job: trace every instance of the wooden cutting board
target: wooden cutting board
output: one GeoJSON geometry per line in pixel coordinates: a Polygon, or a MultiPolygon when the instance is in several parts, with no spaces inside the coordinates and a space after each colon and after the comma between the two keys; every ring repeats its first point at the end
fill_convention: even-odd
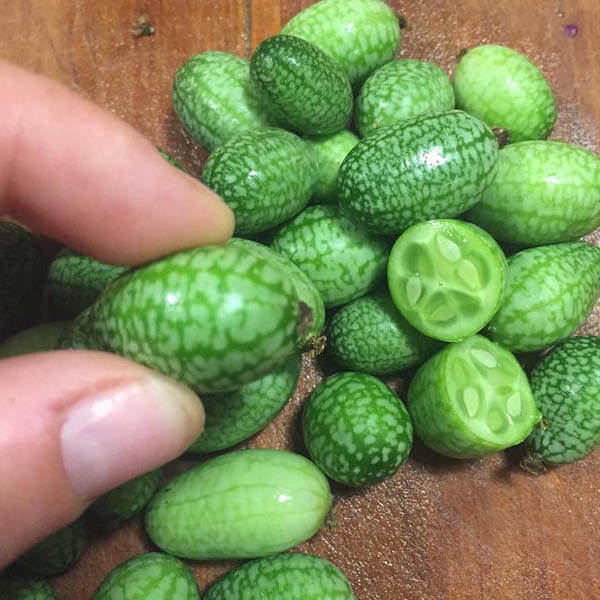
{"type": "MultiPolygon", "coordinates": [[[[600,600],[600,451],[576,465],[562,467],[536,479],[518,470],[519,450],[474,461],[457,461],[436,456],[417,443],[410,460],[392,479],[366,490],[352,491],[335,487],[336,509],[320,533],[299,548],[331,559],[347,574],[360,600],[519,600],[600,600]]],[[[134,125],[148,138],[181,159],[197,175],[205,154],[183,133],[171,107],[170,88],[175,69],[190,55],[208,49],[229,50],[245,56],[264,38],[278,32],[282,24],[311,2],[307,0],[105,0],[97,3],[80,0],[4,0],[0,13],[0,56],[69,85],[134,125]],[[143,15],[155,29],[153,36],[133,37],[131,27],[143,15]]],[[[503,43],[526,53],[546,74],[556,95],[559,116],[553,137],[600,151],[600,62],[596,51],[600,33],[600,5],[597,0],[461,0],[389,0],[389,4],[407,19],[400,56],[431,59],[452,74],[459,50],[485,42],[503,43]],[[562,28],[575,23],[579,30],[576,37],[569,37],[562,28]]],[[[86,600],[111,568],[129,556],[152,548],[138,519],[122,529],[95,537],[76,568],[52,581],[63,600],[86,600]]],[[[251,441],[250,446],[301,449],[297,419],[303,400],[323,375],[319,365],[307,359],[298,390],[284,412],[264,431],[251,441]]],[[[191,564],[202,590],[234,563],[196,563],[191,564]]],[[[584,328],[587,333],[599,333],[599,306],[584,328]]]]}

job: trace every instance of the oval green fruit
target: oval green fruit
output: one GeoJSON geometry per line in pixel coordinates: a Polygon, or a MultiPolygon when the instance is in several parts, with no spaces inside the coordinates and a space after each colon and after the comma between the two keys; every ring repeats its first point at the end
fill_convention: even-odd
{"type": "Polygon", "coordinates": [[[423,361],[439,348],[439,342],[425,336],[407,322],[395,306],[388,293],[384,291],[364,296],[353,301],[344,306],[332,317],[327,330],[327,348],[334,361],[345,369],[367,373],[373,375],[384,375],[398,372],[423,361]]]}
{"type": "Polygon", "coordinates": [[[299,377],[302,362],[300,353],[293,353],[284,365],[278,369],[253,382],[248,383],[238,390],[223,394],[208,394],[201,396],[206,416],[204,430],[197,439],[187,450],[193,453],[209,453],[233,446],[258,432],[280,411],[290,398],[296,386],[299,377]]]}
{"type": "Polygon", "coordinates": [[[53,589],[46,580],[22,571],[15,568],[3,571],[0,577],[0,599],[5,600],[58,600],[58,597],[53,589]]]}
{"type": "Polygon", "coordinates": [[[333,133],[344,128],[350,117],[353,103],[352,91],[349,80],[339,65],[319,48],[301,38],[287,35],[278,35],[265,39],[256,49],[251,59],[250,68],[250,79],[280,124],[284,127],[310,135],[323,135],[333,133]]]}
{"type": "Polygon", "coordinates": [[[583,458],[592,452],[600,442],[600,338],[595,336],[579,336],[570,338],[544,356],[531,372],[530,378],[531,388],[537,404],[542,414],[542,420],[534,429],[528,440],[529,449],[533,456],[540,458],[544,463],[555,464],[570,463],[583,458]]]}
{"type": "Polygon", "coordinates": [[[91,321],[94,334],[102,348],[135,360],[179,380],[201,393],[221,392],[235,389],[262,376],[283,364],[311,324],[312,316],[298,299],[291,283],[270,261],[243,247],[235,245],[201,247],[180,252],[129,272],[112,283],[93,306],[91,321]]]}
{"type": "Polygon", "coordinates": [[[412,446],[413,431],[408,412],[398,397],[376,377],[362,373],[346,372],[332,375],[321,382],[312,393],[304,407],[302,415],[302,423],[304,439],[311,458],[329,477],[341,483],[352,486],[365,486],[379,482],[391,476],[407,458],[412,446]]]}
{"type": "Polygon", "coordinates": [[[344,574],[330,561],[312,554],[291,552],[279,554],[250,561],[230,571],[209,588],[203,600],[355,600],[351,586],[344,574]]]}
{"type": "Polygon", "coordinates": [[[291,218],[306,206],[312,194],[315,183],[315,166],[305,143],[292,133],[277,128],[266,128],[262,130],[246,132],[223,144],[210,155],[202,171],[202,181],[218,194],[233,209],[235,216],[235,230],[238,235],[259,233],[278,225],[291,218]]]}
{"type": "Polygon", "coordinates": [[[245,59],[227,52],[215,51],[207,51],[190,57],[177,71],[174,79],[172,92],[174,108],[185,128],[196,141],[210,151],[243,131],[262,128],[272,123],[267,110],[252,88],[249,78],[249,62],[245,59]]]}
{"type": "Polygon", "coordinates": [[[93,595],[91,600],[200,600],[200,594],[193,574],[183,562],[171,556],[156,552],[152,552],[135,556],[118,565],[107,576],[93,595]]]}
{"type": "Polygon", "coordinates": [[[500,306],[487,329],[489,335],[494,341],[515,352],[529,352],[543,349],[568,337],[583,323],[591,311],[600,294],[600,249],[586,242],[566,242],[559,244],[529,248],[511,256],[508,260],[509,267],[507,282],[500,306]]]}
{"type": "Polygon", "coordinates": [[[335,204],[308,207],[280,229],[273,238],[270,247],[276,252],[292,260],[311,280],[320,292],[327,308],[343,304],[363,295],[375,286],[384,273],[389,250],[388,242],[364,231],[343,215],[335,204]]]}
{"type": "Polygon", "coordinates": [[[468,51],[458,62],[454,76],[454,87],[457,107],[474,115],[486,122],[490,127],[499,127],[507,129],[513,142],[546,138],[552,129],[556,118],[556,107],[552,92],[543,74],[526,56],[510,48],[500,45],[488,44],[478,46],[468,51]]]}
{"type": "Polygon", "coordinates": [[[443,113],[422,116],[377,130],[362,140],[348,155],[340,167],[337,183],[339,203],[345,214],[364,229],[379,234],[398,234],[409,226],[428,219],[449,218],[459,215],[477,202],[496,174],[498,145],[492,132],[482,121],[461,111],[451,111],[443,113]]]}
{"type": "Polygon", "coordinates": [[[433,63],[422,60],[405,59],[392,61],[381,66],[365,81],[356,99],[354,115],[356,126],[361,136],[365,136],[379,128],[395,124],[403,120],[414,118],[422,114],[443,112],[455,108],[454,92],[450,79],[442,69],[433,63]]]}
{"type": "Polygon", "coordinates": [[[525,373],[515,358],[509,351],[479,335],[475,335],[460,342],[450,344],[422,365],[409,385],[407,404],[415,432],[428,447],[442,454],[457,458],[475,458],[499,451],[522,442],[529,434],[541,416],[537,408],[525,373]]]}
{"type": "Polygon", "coordinates": [[[288,549],[313,536],[321,525],[330,507],[331,495],[327,480],[314,464],[304,457],[287,451],[267,449],[249,449],[231,452],[210,460],[177,477],[160,490],[149,505],[146,515],[146,530],[153,542],[166,552],[180,557],[205,560],[213,559],[256,558],[288,549]]]}
{"type": "Polygon", "coordinates": [[[528,141],[508,145],[499,152],[497,176],[484,193],[481,200],[466,213],[466,218],[484,228],[498,240],[522,246],[541,245],[575,240],[600,226],[600,157],[586,149],[555,141],[528,141]]]}
{"type": "Polygon", "coordinates": [[[42,352],[51,350],[55,348],[57,341],[63,332],[70,324],[66,321],[53,321],[34,326],[14,334],[5,340],[0,345],[0,358],[7,358],[35,352],[42,352]]]}
{"type": "Polygon", "coordinates": [[[293,17],[283,28],[281,33],[300,37],[316,45],[329,55],[342,67],[353,84],[362,82],[377,67],[393,58],[400,44],[400,29],[398,19],[389,5],[380,0],[321,0],[311,5],[293,17]]]}

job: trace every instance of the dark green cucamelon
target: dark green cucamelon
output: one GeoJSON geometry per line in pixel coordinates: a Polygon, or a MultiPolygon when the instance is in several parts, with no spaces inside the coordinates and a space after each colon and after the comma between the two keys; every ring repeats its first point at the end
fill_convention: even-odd
{"type": "Polygon", "coordinates": [[[120,354],[182,381],[200,393],[230,391],[262,376],[283,364],[312,324],[311,311],[298,299],[293,286],[282,272],[273,266],[270,261],[239,245],[201,247],[176,253],[125,274],[111,284],[94,305],[90,319],[97,347],[120,354]]]}
{"type": "Polygon", "coordinates": [[[208,394],[201,396],[206,416],[204,430],[188,450],[193,453],[209,453],[233,446],[255,434],[274,418],[290,398],[296,386],[300,373],[302,361],[300,353],[293,353],[283,366],[259,379],[229,393],[212,395],[208,394]]]}
{"type": "Polygon", "coordinates": [[[18,565],[27,569],[40,576],[47,577],[59,574],[71,568],[79,559],[85,548],[87,540],[86,530],[83,518],[79,519],[53,533],[18,558],[18,565]]]}
{"type": "Polygon", "coordinates": [[[173,156],[167,152],[160,148],[158,148],[158,151],[164,159],[168,162],[173,166],[184,172],[188,172],[187,171],[181,162],[173,156]]]}
{"type": "Polygon", "coordinates": [[[534,429],[528,440],[528,444],[531,456],[549,464],[570,463],[585,457],[600,443],[600,338],[595,336],[579,336],[568,339],[541,359],[530,374],[531,388],[537,404],[542,414],[542,420],[534,429]]]}
{"type": "Polygon", "coordinates": [[[339,202],[345,214],[362,227],[374,233],[397,234],[412,225],[428,219],[451,218],[465,211],[477,202],[496,174],[498,147],[494,134],[482,121],[461,111],[449,111],[444,113],[422,116],[377,130],[362,140],[348,155],[340,167],[337,184],[339,202]]]}
{"type": "Polygon", "coordinates": [[[58,600],[58,597],[53,589],[46,580],[14,567],[0,573],[0,600],[58,600]]]}
{"type": "Polygon", "coordinates": [[[351,586],[344,574],[331,562],[321,557],[307,553],[290,552],[265,557],[248,562],[228,572],[209,588],[203,600],[355,600],[351,586]]]}
{"type": "Polygon", "coordinates": [[[425,336],[408,323],[394,305],[389,295],[385,290],[359,298],[342,307],[332,318],[327,329],[327,348],[334,361],[346,369],[376,375],[384,375],[398,372],[423,361],[440,348],[440,343],[425,336]]]}
{"type": "Polygon", "coordinates": [[[112,281],[126,271],[127,267],[106,264],[68,248],[63,248],[55,257],[50,265],[48,275],[48,290],[51,303],[61,316],[68,318],[73,318],[93,303],[100,295],[103,289],[112,281]]]}
{"type": "Polygon", "coordinates": [[[92,600],[200,600],[201,596],[193,574],[183,562],[171,556],[156,552],[151,552],[137,555],[116,566],[103,581],[92,597],[92,600]]]}
{"type": "Polygon", "coordinates": [[[526,56],[510,48],[501,45],[485,44],[469,50],[462,56],[456,67],[454,77],[454,87],[457,107],[471,113],[484,121],[491,127],[500,127],[508,130],[512,142],[541,139],[546,138],[552,129],[556,118],[556,108],[553,94],[543,74],[526,56]]]}
{"type": "Polygon", "coordinates": [[[298,37],[286,35],[278,35],[265,39],[256,49],[251,59],[250,68],[250,79],[281,126],[309,135],[321,135],[330,134],[342,129],[349,120],[352,111],[353,97],[350,82],[341,67],[329,56],[316,46],[298,37]]]}
{"type": "Polygon", "coordinates": [[[600,293],[600,249],[588,243],[577,241],[526,249],[511,256],[508,260],[509,265],[507,282],[499,309],[486,330],[493,340],[515,352],[524,352],[540,350],[565,339],[581,326],[591,311],[600,293]]]}
{"type": "Polygon", "coordinates": [[[158,488],[163,469],[158,468],[137,477],[120,485],[102,496],[90,505],[89,510],[102,524],[108,527],[114,527],[138,513],[146,506],[158,488]]]}
{"type": "Polygon", "coordinates": [[[382,64],[393,58],[400,44],[400,29],[398,19],[390,6],[381,0],[321,0],[311,5],[293,17],[282,29],[282,33],[300,37],[314,44],[330,55],[343,68],[353,84],[359,84],[373,71],[382,64]]]}
{"type": "Polygon", "coordinates": [[[286,550],[313,536],[322,524],[331,504],[331,494],[327,480],[315,465],[305,457],[288,451],[269,449],[250,449],[230,452],[205,462],[173,479],[155,495],[146,512],[146,530],[153,542],[166,552],[180,557],[204,560],[212,559],[255,558],[286,550]]]}
{"type": "Polygon", "coordinates": [[[42,352],[54,349],[58,340],[62,333],[70,324],[66,321],[54,321],[43,323],[21,331],[10,336],[0,344],[0,358],[7,358],[35,352],[42,352]]]}
{"type": "Polygon", "coordinates": [[[41,304],[42,293],[46,270],[40,247],[34,235],[24,228],[16,223],[8,221],[0,221],[0,341],[28,326],[32,323],[41,304]]]}
{"type": "Polygon", "coordinates": [[[303,270],[319,290],[325,304],[328,308],[346,303],[363,295],[373,288],[384,274],[389,250],[388,242],[364,231],[341,213],[336,205],[319,205],[308,207],[280,229],[274,237],[270,246],[274,251],[292,260],[299,268],[303,270]]]}
{"type": "Polygon", "coordinates": [[[315,389],[304,406],[302,417],[304,441],[311,457],[327,476],[341,483],[352,486],[365,486],[379,482],[391,476],[407,458],[412,446],[413,432],[409,414],[400,399],[380,380],[368,374],[355,372],[345,372],[333,375],[322,381],[315,389]]]}
{"type": "Polygon", "coordinates": [[[104,347],[97,338],[94,332],[92,320],[93,312],[93,305],[91,305],[65,326],[57,338],[55,348],[58,349],[75,349],[104,350],[104,347]]]}
{"type": "Polygon", "coordinates": [[[252,88],[249,78],[249,62],[245,59],[227,52],[217,51],[207,51],[190,57],[177,71],[174,79],[172,92],[174,108],[185,128],[196,141],[210,151],[235,136],[249,129],[259,129],[271,124],[268,112],[252,88]]]}
{"type": "Polygon", "coordinates": [[[575,240],[600,226],[600,157],[585,149],[570,144],[554,141],[528,141],[508,145],[499,152],[497,176],[484,193],[481,200],[466,213],[466,218],[484,228],[498,240],[523,246],[541,245],[575,240]]]}
{"type": "Polygon", "coordinates": [[[202,171],[202,181],[223,198],[235,213],[235,232],[239,235],[259,233],[278,225],[291,218],[306,206],[312,194],[315,183],[315,166],[306,144],[294,134],[278,128],[266,128],[262,130],[245,132],[220,146],[209,157],[202,171]]]}
{"type": "Polygon", "coordinates": [[[455,108],[454,92],[450,79],[440,67],[430,62],[422,60],[405,59],[388,62],[377,69],[364,83],[356,99],[354,117],[357,128],[362,138],[380,127],[395,124],[403,120],[414,118],[422,114],[443,112],[455,108]]]}

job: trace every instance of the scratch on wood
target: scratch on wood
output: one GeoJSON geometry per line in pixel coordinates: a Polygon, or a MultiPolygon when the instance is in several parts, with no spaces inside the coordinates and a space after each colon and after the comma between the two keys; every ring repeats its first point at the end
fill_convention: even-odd
{"type": "Polygon", "coordinates": [[[248,58],[250,57],[251,49],[251,38],[252,16],[252,0],[246,0],[246,8],[245,29],[244,33],[245,39],[245,53],[248,58]]]}

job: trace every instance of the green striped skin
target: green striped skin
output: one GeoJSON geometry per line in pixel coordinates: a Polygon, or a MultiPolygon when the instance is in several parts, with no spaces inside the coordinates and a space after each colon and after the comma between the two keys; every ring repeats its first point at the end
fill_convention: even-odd
{"type": "Polygon", "coordinates": [[[203,600],[355,600],[350,584],[342,572],[330,561],[312,554],[292,552],[269,556],[248,562],[230,571],[209,588],[203,600]]]}
{"type": "Polygon", "coordinates": [[[146,506],[158,488],[163,469],[158,468],[128,481],[113,489],[96,500],[89,508],[90,512],[103,524],[108,527],[114,527],[138,513],[146,506]]]}
{"type": "Polygon", "coordinates": [[[202,178],[204,183],[222,197],[235,213],[235,231],[238,236],[259,233],[278,225],[291,218],[307,205],[315,185],[315,166],[305,143],[295,135],[282,129],[269,128],[259,131],[249,131],[235,137],[215,150],[208,159],[203,169],[202,178]]]}
{"type": "Polygon", "coordinates": [[[287,278],[266,259],[240,246],[227,245],[196,248],[174,254],[130,272],[113,282],[94,305],[91,319],[98,346],[132,359],[181,381],[201,393],[212,393],[233,390],[268,373],[283,364],[303,336],[305,321],[310,321],[287,278]]]}
{"type": "Polygon", "coordinates": [[[21,572],[16,569],[11,569],[0,574],[0,600],[58,600],[58,597],[49,583],[45,580],[29,574],[21,572]]]}
{"type": "Polygon", "coordinates": [[[389,250],[388,242],[364,231],[343,215],[337,207],[332,205],[320,205],[308,207],[282,228],[274,237],[270,247],[276,252],[287,257],[306,273],[320,292],[326,307],[329,308],[346,303],[363,295],[375,286],[384,274],[389,250]]]}
{"type": "Polygon", "coordinates": [[[18,565],[40,576],[47,577],[59,574],[71,568],[79,559],[87,543],[87,537],[83,517],[79,519],[53,533],[30,549],[18,559],[18,565]]]}
{"type": "Polygon", "coordinates": [[[300,37],[318,46],[340,64],[353,84],[362,82],[369,74],[382,64],[393,58],[400,44],[400,27],[394,11],[382,0],[322,0],[311,5],[293,17],[282,29],[282,33],[300,37]]]}
{"type": "Polygon", "coordinates": [[[453,217],[465,211],[476,203],[495,176],[498,151],[498,145],[492,132],[483,122],[461,111],[450,111],[445,113],[422,116],[377,130],[362,140],[348,155],[340,167],[337,184],[339,202],[345,213],[360,226],[374,233],[397,234],[412,225],[428,219],[453,217]]]}
{"type": "Polygon", "coordinates": [[[16,223],[0,221],[0,341],[30,325],[34,318],[42,299],[42,289],[46,273],[43,259],[38,242],[31,233],[16,223]]]}
{"type": "Polygon", "coordinates": [[[249,78],[249,62],[245,59],[227,52],[215,51],[207,51],[190,57],[177,71],[174,79],[172,92],[174,108],[185,128],[196,141],[210,151],[242,132],[267,126],[272,123],[267,110],[252,88],[249,78]]]}
{"type": "Polygon", "coordinates": [[[158,150],[162,157],[173,166],[174,166],[180,170],[187,173],[187,171],[180,161],[175,158],[165,151],[160,148],[158,148],[158,150]]]}
{"type": "Polygon", "coordinates": [[[298,299],[306,305],[312,312],[312,325],[306,328],[305,332],[299,339],[299,347],[311,344],[312,340],[320,335],[325,323],[325,306],[319,290],[307,275],[288,258],[275,252],[265,245],[250,240],[239,238],[232,238],[227,244],[236,245],[256,253],[272,263],[275,268],[282,271],[283,275],[294,287],[298,299]]]}
{"type": "Polygon", "coordinates": [[[552,464],[570,463],[585,457],[600,443],[600,338],[593,336],[572,337],[555,348],[536,365],[530,376],[531,389],[543,417],[542,422],[536,426],[528,440],[528,444],[532,454],[541,458],[544,462],[552,464]]]}
{"type": "Polygon", "coordinates": [[[349,80],[339,65],[319,48],[300,38],[286,35],[278,35],[265,39],[256,49],[251,59],[250,68],[250,79],[279,123],[283,127],[309,135],[321,135],[330,134],[342,129],[349,120],[352,111],[353,101],[352,89],[349,80]]]}
{"type": "Polygon", "coordinates": [[[58,339],[62,332],[68,325],[68,321],[54,321],[37,325],[12,335],[0,344],[0,358],[7,358],[37,352],[42,352],[51,350],[55,348],[58,339]]]}
{"type": "Polygon", "coordinates": [[[484,228],[498,240],[524,246],[540,245],[575,240],[600,226],[600,157],[589,151],[569,144],[553,141],[530,141],[508,145],[499,152],[497,177],[483,194],[481,201],[466,213],[466,218],[484,228]]]}
{"type": "Polygon", "coordinates": [[[566,242],[561,244],[526,249],[510,257],[507,282],[500,307],[488,327],[488,334],[496,342],[515,352],[526,352],[540,350],[565,339],[581,326],[591,311],[600,294],[600,249],[586,242],[566,242]]]}
{"type": "Polygon", "coordinates": [[[360,135],[364,137],[378,128],[395,124],[403,120],[417,117],[423,114],[444,112],[455,108],[454,92],[450,79],[442,69],[431,62],[420,60],[407,59],[392,61],[381,66],[365,81],[356,100],[354,114],[355,123],[360,135]]]}
{"type": "Polygon", "coordinates": [[[166,552],[184,558],[211,559],[255,558],[286,550],[312,537],[322,524],[331,504],[331,494],[327,480],[315,465],[304,457],[287,451],[270,449],[250,449],[230,452],[210,460],[178,476],[159,491],[150,504],[146,514],[146,531],[154,543],[166,552]]]}
{"type": "Polygon", "coordinates": [[[388,293],[384,291],[364,296],[342,307],[332,318],[327,329],[327,348],[334,361],[345,369],[376,375],[392,374],[422,362],[434,353],[441,346],[438,342],[426,337],[408,323],[395,307],[388,293]]]}
{"type": "Polygon", "coordinates": [[[475,335],[461,342],[450,344],[420,367],[409,386],[407,404],[415,432],[428,447],[442,454],[457,458],[475,458],[499,451],[522,442],[529,434],[541,416],[536,406],[526,375],[515,358],[509,351],[479,335],[475,335]]]}
{"type": "Polygon", "coordinates": [[[452,219],[442,219],[423,222],[411,227],[401,234],[393,246],[388,263],[388,284],[394,304],[410,324],[427,336],[447,342],[454,342],[469,337],[487,325],[500,305],[508,271],[507,261],[501,248],[489,234],[475,225],[452,219]]]}
{"type": "Polygon", "coordinates": [[[339,168],[344,159],[359,141],[358,137],[345,128],[333,134],[312,138],[305,138],[317,167],[317,181],[313,192],[312,203],[333,203],[337,201],[336,181],[339,168]]]}
{"type": "Polygon", "coordinates": [[[95,334],[92,321],[93,311],[93,305],[83,311],[63,329],[57,339],[55,349],[76,349],[105,350],[105,347],[100,343],[95,334]]]}
{"type": "Polygon", "coordinates": [[[136,555],[115,567],[104,580],[94,594],[91,600],[200,600],[200,594],[193,574],[185,564],[176,558],[157,552],[136,555]]]}
{"type": "Polygon", "coordinates": [[[250,437],[259,431],[276,416],[290,398],[297,384],[302,364],[300,353],[295,353],[290,356],[285,364],[277,370],[232,392],[214,395],[203,395],[202,400],[206,416],[204,430],[187,451],[200,454],[213,452],[230,447],[250,437]]]}
{"type": "Polygon", "coordinates": [[[508,47],[490,44],[478,46],[468,51],[457,64],[454,76],[454,88],[457,107],[477,116],[491,126],[508,129],[512,142],[542,139],[546,138],[552,130],[556,117],[556,108],[553,94],[543,74],[527,57],[508,47]]]}
{"type": "Polygon", "coordinates": [[[355,372],[346,372],[333,375],[322,381],[315,389],[304,406],[302,417],[304,441],[312,459],[327,476],[343,484],[360,487],[377,483],[391,476],[406,460],[412,447],[413,431],[409,415],[401,400],[380,380],[368,374],[355,372]]]}
{"type": "Polygon", "coordinates": [[[106,264],[67,248],[63,248],[56,256],[50,264],[48,275],[48,287],[50,300],[54,308],[64,317],[73,318],[93,303],[109,283],[126,271],[126,267],[106,264]]]}

